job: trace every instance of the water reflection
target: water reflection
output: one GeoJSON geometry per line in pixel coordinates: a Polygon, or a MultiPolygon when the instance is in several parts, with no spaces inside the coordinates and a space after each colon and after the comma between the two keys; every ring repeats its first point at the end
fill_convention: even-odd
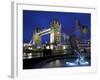
{"type": "Polygon", "coordinates": [[[63,59],[59,60],[55,60],[48,63],[42,66],[42,68],[47,68],[60,67],[69,67],[82,66],[89,66],[90,64],[90,62],[85,60],[78,61],[78,59],[68,59],[70,60],[66,59],[63,59]],[[76,62],[76,60],[77,60],[77,61],[76,62]]]}

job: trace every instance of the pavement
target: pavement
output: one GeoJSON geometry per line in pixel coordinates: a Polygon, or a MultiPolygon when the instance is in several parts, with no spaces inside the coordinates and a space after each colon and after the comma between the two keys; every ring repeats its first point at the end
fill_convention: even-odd
{"type": "MultiPolygon", "coordinates": [[[[65,63],[68,62],[74,62],[77,58],[75,55],[71,54],[64,54],[62,55],[48,56],[44,57],[40,57],[28,59],[23,59],[23,69],[33,69],[46,68],[54,68],[65,67],[69,67],[82,66],[80,65],[76,65],[70,66],[67,64],[65,63]]],[[[90,66],[91,65],[90,62],[90,58],[88,57],[85,59],[90,63],[87,65],[84,66],[90,66]]]]}

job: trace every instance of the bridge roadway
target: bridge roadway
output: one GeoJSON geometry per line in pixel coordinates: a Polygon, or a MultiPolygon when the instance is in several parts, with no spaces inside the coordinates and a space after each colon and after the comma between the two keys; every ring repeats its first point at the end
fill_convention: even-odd
{"type": "Polygon", "coordinates": [[[37,34],[41,36],[48,34],[50,34],[50,30],[52,29],[49,28],[47,29],[45,29],[38,33],[37,34]]]}

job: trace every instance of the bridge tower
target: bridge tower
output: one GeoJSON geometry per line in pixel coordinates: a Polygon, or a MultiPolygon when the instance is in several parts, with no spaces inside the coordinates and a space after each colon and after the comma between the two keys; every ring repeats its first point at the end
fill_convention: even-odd
{"type": "Polygon", "coordinates": [[[57,19],[55,19],[51,25],[50,28],[51,28],[50,35],[50,43],[55,43],[53,44],[57,43],[55,44],[61,44],[61,25],[57,19]]]}
{"type": "Polygon", "coordinates": [[[38,28],[36,28],[33,33],[33,41],[36,46],[40,46],[41,44],[41,37],[38,33],[40,32],[40,29],[38,28]]]}

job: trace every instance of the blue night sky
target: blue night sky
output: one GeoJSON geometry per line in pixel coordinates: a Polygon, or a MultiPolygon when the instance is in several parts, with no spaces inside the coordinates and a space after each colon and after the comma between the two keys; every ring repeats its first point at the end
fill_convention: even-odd
{"type": "MultiPolygon", "coordinates": [[[[33,30],[37,27],[41,28],[39,29],[44,29],[49,28],[49,26],[53,21],[56,17],[60,23],[62,26],[61,25],[62,29],[62,33],[63,32],[68,35],[72,35],[75,30],[75,20],[78,19],[80,20],[81,24],[82,24],[88,27],[89,31],[91,28],[90,29],[91,25],[91,14],[87,13],[75,13],[63,12],[59,12],[43,11],[35,11],[27,10],[23,10],[23,42],[30,42],[31,38],[32,40],[32,36],[33,30]]],[[[49,36],[49,35],[45,36],[44,35],[43,40],[48,40],[49,36]]]]}

